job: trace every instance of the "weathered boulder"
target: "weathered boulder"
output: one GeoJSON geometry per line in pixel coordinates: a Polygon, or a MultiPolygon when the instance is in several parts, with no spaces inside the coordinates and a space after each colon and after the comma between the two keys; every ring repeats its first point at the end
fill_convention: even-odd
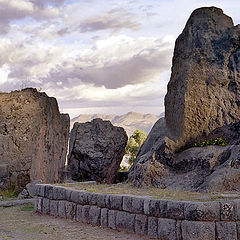
{"type": "Polygon", "coordinates": [[[117,174],[118,169],[122,160],[127,142],[127,135],[123,128],[113,126],[110,121],[104,121],[98,118],[90,122],[82,123],[75,123],[71,132],[70,139],[69,147],[68,164],[68,168],[71,173],[73,180],[78,181],[83,181],[94,180],[98,182],[105,182],[110,183],[114,182],[117,174]]]}
{"type": "Polygon", "coordinates": [[[135,162],[129,172],[129,179],[137,186],[150,185],[181,190],[196,191],[223,191],[240,190],[240,70],[240,25],[234,27],[231,18],[223,14],[222,10],[214,7],[197,9],[193,12],[182,33],[177,39],[174,52],[172,72],[165,101],[165,110],[166,119],[161,119],[157,121],[139,152],[135,162]],[[228,146],[193,147],[195,142],[200,142],[206,140],[214,140],[218,137],[228,140],[228,146]]]}
{"type": "Polygon", "coordinates": [[[215,146],[199,147],[192,147],[181,152],[172,154],[164,154],[158,159],[156,158],[158,151],[162,152],[163,145],[161,141],[156,141],[153,149],[146,154],[139,155],[129,174],[129,180],[133,181],[134,185],[139,187],[153,185],[153,186],[179,190],[194,191],[240,191],[240,145],[215,146]]]}
{"type": "Polygon", "coordinates": [[[1,179],[16,182],[19,190],[23,189],[26,184],[32,180],[41,180],[45,183],[52,183],[58,180],[58,171],[62,169],[65,164],[69,132],[70,119],[68,115],[59,113],[58,105],[56,99],[49,97],[44,93],[39,92],[35,89],[28,88],[21,91],[14,91],[10,93],[0,93],[0,145],[1,179]]]}
{"type": "Polygon", "coordinates": [[[168,90],[165,99],[165,108],[166,124],[173,136],[175,150],[196,139],[200,136],[206,136],[217,128],[240,120],[240,63],[239,59],[240,53],[240,25],[234,26],[231,18],[225,15],[221,9],[214,7],[204,7],[194,11],[188,21],[182,33],[177,39],[175,45],[171,78],[168,84],[168,90]]]}

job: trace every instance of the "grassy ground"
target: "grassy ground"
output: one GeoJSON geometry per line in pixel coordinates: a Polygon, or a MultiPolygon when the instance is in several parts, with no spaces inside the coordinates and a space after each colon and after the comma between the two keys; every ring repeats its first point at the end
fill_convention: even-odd
{"type": "Polygon", "coordinates": [[[219,199],[223,199],[240,198],[240,193],[202,193],[192,192],[178,191],[165,189],[161,189],[153,187],[137,188],[128,183],[118,184],[96,184],[74,183],[70,183],[68,184],[62,184],[62,186],[68,187],[73,189],[84,190],[91,192],[101,193],[116,194],[122,194],[142,196],[151,196],[155,199],[162,199],[160,198],[167,199],[187,200],[202,201],[204,200],[209,201],[219,199]]]}
{"type": "Polygon", "coordinates": [[[40,215],[33,212],[33,205],[26,205],[24,206],[12,207],[4,208],[0,209],[0,240],[54,240],[58,239],[65,240],[114,240],[112,239],[121,240],[133,240],[148,239],[146,238],[109,229],[102,228],[80,223],[70,220],[62,219],[44,215],[40,215]]]}

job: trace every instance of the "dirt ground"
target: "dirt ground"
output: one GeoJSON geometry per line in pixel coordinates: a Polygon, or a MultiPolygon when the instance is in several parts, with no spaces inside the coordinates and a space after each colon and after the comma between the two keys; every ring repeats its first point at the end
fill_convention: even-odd
{"type": "Polygon", "coordinates": [[[49,216],[41,215],[34,213],[30,206],[29,209],[22,206],[16,207],[0,208],[0,240],[57,240],[92,240],[96,239],[98,240],[102,239],[107,240],[138,240],[142,239],[144,240],[149,239],[143,237],[132,234],[129,234],[105,228],[97,227],[86,224],[84,224],[69,220],[56,218],[49,216]]]}

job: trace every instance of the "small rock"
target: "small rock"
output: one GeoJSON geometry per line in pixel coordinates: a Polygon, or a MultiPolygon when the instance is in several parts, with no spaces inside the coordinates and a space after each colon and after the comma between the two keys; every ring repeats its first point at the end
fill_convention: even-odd
{"type": "Polygon", "coordinates": [[[23,191],[19,193],[18,197],[16,198],[19,199],[27,199],[29,196],[29,194],[27,190],[25,189],[23,189],[23,191]]]}

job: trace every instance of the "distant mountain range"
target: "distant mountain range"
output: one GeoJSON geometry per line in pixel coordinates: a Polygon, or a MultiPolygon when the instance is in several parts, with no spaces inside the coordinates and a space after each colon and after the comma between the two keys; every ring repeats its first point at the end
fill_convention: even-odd
{"type": "Polygon", "coordinates": [[[91,114],[89,115],[85,114],[81,114],[75,118],[71,119],[71,125],[72,127],[75,122],[79,122],[81,123],[90,121],[96,118],[100,118],[104,120],[110,120],[113,125],[123,127],[125,130],[128,136],[130,137],[136,129],[139,129],[149,133],[151,129],[154,124],[159,118],[164,116],[164,112],[158,116],[153,114],[145,114],[134,112],[129,112],[123,115],[117,115],[109,114],[111,115],[103,114],[91,114]]]}

